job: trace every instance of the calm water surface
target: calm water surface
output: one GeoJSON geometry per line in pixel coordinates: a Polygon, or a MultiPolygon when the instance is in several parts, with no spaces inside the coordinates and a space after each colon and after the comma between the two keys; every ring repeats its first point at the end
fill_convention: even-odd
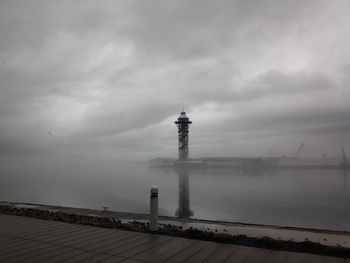
{"type": "Polygon", "coordinates": [[[335,170],[287,170],[259,172],[245,172],[227,169],[192,170],[185,172],[177,172],[169,168],[163,169],[149,168],[146,162],[117,162],[109,160],[98,161],[94,160],[65,160],[35,161],[16,161],[0,162],[0,200],[37,203],[100,209],[104,206],[108,206],[112,210],[144,213],[148,213],[149,193],[150,186],[157,185],[160,189],[160,214],[173,216],[177,213],[193,213],[193,218],[209,219],[250,223],[282,225],[342,230],[350,230],[350,176],[343,171],[335,170]]]}

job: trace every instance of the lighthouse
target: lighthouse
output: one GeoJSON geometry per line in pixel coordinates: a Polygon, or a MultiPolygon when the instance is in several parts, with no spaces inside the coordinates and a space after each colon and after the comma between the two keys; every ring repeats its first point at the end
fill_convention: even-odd
{"type": "Polygon", "coordinates": [[[189,127],[192,122],[186,114],[186,112],[182,111],[180,115],[176,121],[175,122],[178,128],[178,151],[179,159],[180,161],[184,161],[188,160],[189,146],[189,127]]]}

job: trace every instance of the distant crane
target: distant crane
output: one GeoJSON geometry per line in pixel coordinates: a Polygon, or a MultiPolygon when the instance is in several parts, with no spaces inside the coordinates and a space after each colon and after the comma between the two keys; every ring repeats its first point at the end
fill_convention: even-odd
{"type": "Polygon", "coordinates": [[[342,150],[341,155],[341,162],[344,166],[346,164],[347,160],[346,152],[345,152],[343,144],[341,147],[341,152],[342,150]]]}
{"type": "Polygon", "coordinates": [[[296,159],[298,157],[303,148],[305,148],[305,142],[303,142],[299,147],[297,151],[294,156],[296,159]]]}
{"type": "Polygon", "coordinates": [[[273,147],[270,151],[268,155],[269,158],[270,156],[271,158],[272,154],[276,148],[277,147],[273,147]]]}

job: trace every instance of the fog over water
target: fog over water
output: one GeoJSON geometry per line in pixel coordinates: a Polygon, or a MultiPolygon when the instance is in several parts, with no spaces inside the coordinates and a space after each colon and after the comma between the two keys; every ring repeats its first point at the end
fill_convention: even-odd
{"type": "MultiPolygon", "coordinates": [[[[201,170],[188,170],[189,206],[194,218],[209,219],[250,223],[295,226],[326,229],[346,230],[350,231],[350,175],[343,171],[337,170],[286,170],[258,172],[245,172],[237,170],[212,168],[201,170]]],[[[1,168],[2,181],[0,191],[0,200],[38,203],[100,209],[104,206],[108,206],[111,210],[144,213],[149,213],[149,188],[155,183],[160,188],[159,209],[161,215],[174,216],[179,207],[179,175],[173,168],[149,168],[147,162],[114,162],[110,160],[80,160],[76,159],[61,161],[54,160],[43,162],[34,161],[3,164],[1,168]]]]}
{"type": "MultiPolygon", "coordinates": [[[[178,205],[178,174],[172,169],[150,169],[146,163],[148,159],[158,157],[177,157],[177,127],[173,124],[183,107],[193,122],[190,128],[190,157],[218,157],[222,156],[267,157],[273,148],[272,157],[295,156],[300,144],[306,142],[299,157],[340,157],[341,144],[350,155],[350,1],[346,0],[255,0],[210,1],[206,0],[154,1],[123,0],[119,1],[76,0],[1,0],[0,8],[0,200],[28,202],[97,208],[104,206],[123,211],[147,213],[149,186],[159,184],[161,214],[175,215],[178,205]]],[[[350,210],[348,176],[337,170],[287,170],[252,174],[220,169],[188,171],[190,191],[190,207],[197,218],[342,229],[349,230],[350,210]]]]}

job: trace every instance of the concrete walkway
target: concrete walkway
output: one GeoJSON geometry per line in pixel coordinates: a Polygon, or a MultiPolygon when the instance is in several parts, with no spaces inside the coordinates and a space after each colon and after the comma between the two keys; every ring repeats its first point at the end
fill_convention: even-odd
{"type": "Polygon", "coordinates": [[[279,251],[202,241],[173,237],[107,229],[31,218],[5,215],[0,214],[0,262],[43,262],[47,263],[54,262],[160,262],[238,262],[265,263],[310,262],[322,262],[327,263],[346,262],[350,263],[350,260],[338,258],[291,252],[279,251]]]}

